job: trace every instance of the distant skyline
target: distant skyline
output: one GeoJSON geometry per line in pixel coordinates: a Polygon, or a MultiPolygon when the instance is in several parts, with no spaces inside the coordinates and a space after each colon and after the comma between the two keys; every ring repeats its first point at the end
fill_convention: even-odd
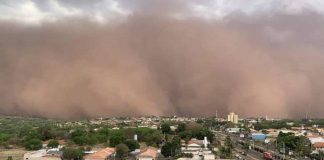
{"type": "Polygon", "coordinates": [[[254,0],[176,0],[172,1],[150,0],[1,0],[0,8],[0,115],[30,115],[53,118],[82,118],[106,116],[170,115],[191,116],[215,116],[225,117],[230,112],[235,112],[241,117],[258,117],[262,116],[292,118],[300,118],[306,115],[319,118],[324,117],[324,0],[268,0],[264,1],[254,0]]]}

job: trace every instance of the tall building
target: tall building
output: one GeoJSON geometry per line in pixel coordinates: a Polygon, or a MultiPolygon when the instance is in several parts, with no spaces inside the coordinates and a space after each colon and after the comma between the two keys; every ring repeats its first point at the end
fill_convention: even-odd
{"type": "Polygon", "coordinates": [[[233,122],[231,123],[237,124],[238,122],[238,115],[233,112],[229,112],[231,113],[228,115],[228,121],[233,122]]]}

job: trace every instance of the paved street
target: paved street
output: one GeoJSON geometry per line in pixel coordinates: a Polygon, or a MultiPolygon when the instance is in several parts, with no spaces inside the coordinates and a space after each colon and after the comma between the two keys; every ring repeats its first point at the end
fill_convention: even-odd
{"type": "MultiPolygon", "coordinates": [[[[263,159],[263,154],[252,149],[253,150],[248,150],[247,155],[245,156],[240,153],[244,150],[242,150],[242,145],[238,143],[239,141],[240,140],[246,143],[246,140],[239,138],[241,137],[230,135],[232,140],[236,145],[234,151],[234,153],[239,155],[241,157],[248,160],[254,160],[263,159]]],[[[273,158],[276,159],[284,159],[297,160],[294,158],[290,158],[282,156],[284,155],[279,155],[279,153],[265,148],[261,146],[254,144],[254,148],[258,148],[264,151],[268,151],[273,153],[274,156],[275,154],[279,156],[278,158],[273,158]]],[[[221,132],[214,132],[216,137],[222,140],[224,140],[227,135],[221,132]]]]}

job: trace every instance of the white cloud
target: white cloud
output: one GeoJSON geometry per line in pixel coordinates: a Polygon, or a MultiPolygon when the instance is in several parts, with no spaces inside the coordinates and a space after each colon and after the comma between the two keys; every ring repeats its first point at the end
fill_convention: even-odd
{"type": "MultiPolygon", "coordinates": [[[[104,23],[114,20],[118,20],[123,19],[120,17],[126,17],[132,13],[131,5],[127,6],[127,4],[134,3],[132,0],[128,1],[127,0],[122,3],[116,0],[94,0],[84,1],[44,0],[2,0],[0,3],[0,20],[13,20],[28,24],[40,24],[44,21],[55,21],[62,18],[78,16],[82,17],[83,16],[97,22],[104,23]],[[40,3],[46,3],[46,7],[45,7],[40,3]]],[[[280,12],[288,14],[300,14],[307,10],[319,13],[324,14],[324,0],[193,0],[187,1],[180,1],[187,4],[182,6],[190,6],[185,9],[180,10],[175,13],[166,13],[176,18],[181,19],[193,17],[197,17],[210,20],[217,20],[222,19],[235,12],[238,13],[242,13],[248,15],[260,15],[261,13],[268,14],[280,12]]],[[[139,1],[138,5],[145,11],[145,7],[151,7],[144,4],[146,1],[139,1]]]]}
{"type": "Polygon", "coordinates": [[[281,9],[287,13],[292,14],[299,14],[306,10],[311,11],[312,11],[316,12],[320,14],[324,14],[324,1],[322,0],[283,0],[281,3],[281,9]]]}
{"type": "Polygon", "coordinates": [[[300,14],[306,11],[312,11],[320,14],[324,14],[324,0],[210,0],[205,3],[199,3],[202,1],[196,1],[195,3],[191,3],[190,8],[192,14],[186,15],[182,15],[184,16],[191,17],[189,16],[200,17],[206,19],[222,19],[227,16],[235,12],[238,13],[242,13],[250,16],[253,15],[259,15],[263,13],[268,14],[280,12],[280,13],[293,14],[300,14]]]}
{"type": "Polygon", "coordinates": [[[19,4],[12,4],[0,5],[0,9],[1,13],[0,15],[0,19],[9,20],[21,21],[27,23],[37,23],[44,18],[44,14],[41,13],[32,1],[28,1],[27,2],[19,4]]]}
{"type": "Polygon", "coordinates": [[[0,2],[0,20],[11,20],[21,22],[25,24],[35,25],[39,25],[44,21],[48,21],[52,22],[63,18],[77,16],[91,17],[93,21],[98,21],[96,22],[104,23],[112,19],[116,19],[117,17],[126,16],[130,14],[131,12],[120,7],[117,1],[111,0],[106,0],[100,1],[96,3],[90,4],[94,6],[90,9],[87,9],[76,6],[69,6],[63,5],[57,0],[50,0],[46,1],[48,8],[41,8],[41,5],[37,5],[36,1],[28,0],[21,0],[14,3],[9,1],[5,2],[0,2]]]}

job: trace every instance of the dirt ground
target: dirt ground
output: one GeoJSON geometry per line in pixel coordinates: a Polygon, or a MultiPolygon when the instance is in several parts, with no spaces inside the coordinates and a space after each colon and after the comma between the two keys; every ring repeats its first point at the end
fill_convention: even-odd
{"type": "Polygon", "coordinates": [[[13,160],[22,160],[23,158],[24,153],[28,152],[22,148],[21,149],[19,148],[17,149],[0,149],[0,160],[8,160],[6,159],[10,156],[12,156],[13,160]]]}

